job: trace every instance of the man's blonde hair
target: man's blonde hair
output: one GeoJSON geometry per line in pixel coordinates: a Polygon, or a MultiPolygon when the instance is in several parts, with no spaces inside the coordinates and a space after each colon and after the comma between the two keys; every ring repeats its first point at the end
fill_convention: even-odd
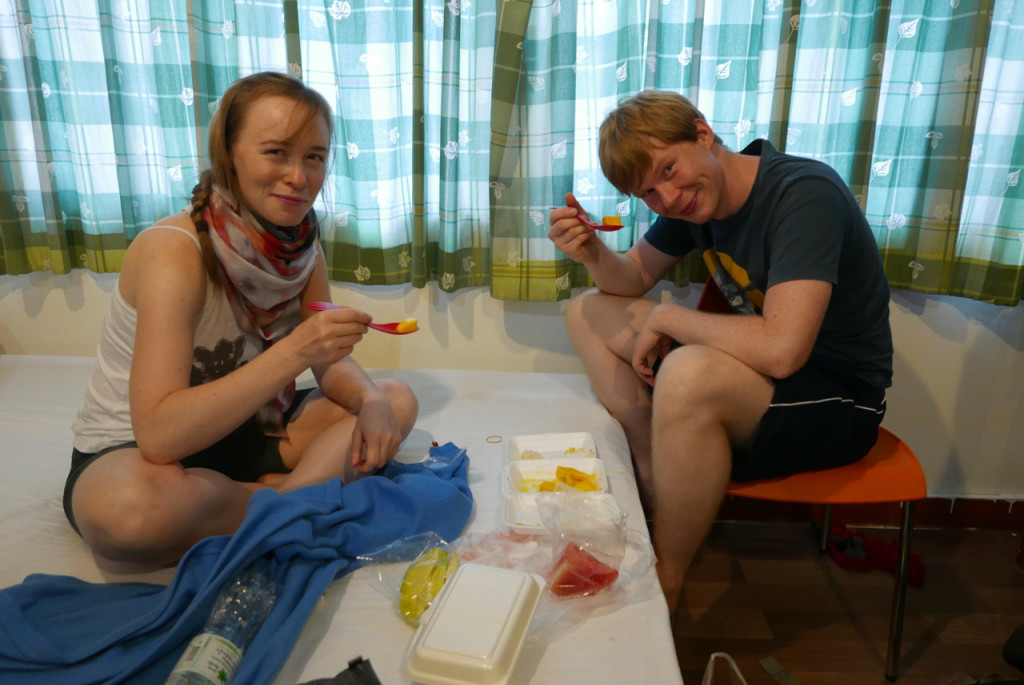
{"type": "MultiPolygon", "coordinates": [[[[652,138],[667,144],[697,141],[697,119],[707,122],[703,114],[687,99],[680,94],[668,91],[646,90],[620,102],[617,108],[608,114],[600,127],[599,144],[599,158],[604,175],[620,192],[627,195],[632,194],[652,164],[650,151],[652,138]]],[[[719,145],[723,141],[715,134],[715,140],[719,145]]]]}

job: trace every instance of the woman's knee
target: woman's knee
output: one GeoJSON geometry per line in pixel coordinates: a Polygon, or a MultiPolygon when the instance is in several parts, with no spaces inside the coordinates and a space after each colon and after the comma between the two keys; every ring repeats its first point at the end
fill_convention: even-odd
{"type": "Polygon", "coordinates": [[[72,504],[76,523],[83,537],[97,553],[106,558],[114,560],[138,559],[142,553],[153,548],[166,530],[168,522],[160,513],[166,510],[160,504],[158,486],[149,483],[147,479],[124,479],[99,487],[83,476],[73,494],[72,504]]]}
{"type": "Polygon", "coordinates": [[[419,403],[418,399],[410,386],[402,381],[394,379],[384,379],[377,382],[379,388],[386,393],[404,434],[408,433],[412,428],[418,416],[419,403]]]}

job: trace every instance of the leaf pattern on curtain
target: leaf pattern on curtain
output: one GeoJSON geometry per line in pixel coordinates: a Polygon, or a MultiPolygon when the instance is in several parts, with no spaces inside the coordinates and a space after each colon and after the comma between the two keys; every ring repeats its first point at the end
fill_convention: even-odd
{"type": "MultiPolygon", "coordinates": [[[[549,210],[573,191],[592,215],[619,214],[630,228],[600,237],[621,252],[646,232],[652,218],[643,205],[620,195],[603,179],[596,156],[598,125],[620,99],[646,88],[672,89],[690,96],[731,149],[765,136],[786,152],[822,159],[837,169],[858,196],[872,225],[893,286],[1015,305],[1024,289],[1024,138],[1021,133],[1024,92],[1024,3],[1010,0],[851,2],[761,0],[709,3],[698,0],[480,0],[391,0],[148,1],[66,0],[60,3],[0,0],[0,273],[118,271],[126,245],[153,220],[183,209],[205,160],[205,128],[225,87],[241,75],[265,69],[291,72],[325,94],[336,110],[337,148],[320,208],[331,279],[365,284],[436,283],[446,292],[487,284],[500,299],[557,300],[590,283],[586,270],[556,251],[546,236],[549,210]]],[[[679,286],[704,275],[694,259],[671,275],[679,286]]]]}
{"type": "Polygon", "coordinates": [[[381,6],[335,0],[323,9],[298,12],[305,80],[336,102],[336,139],[338,144],[326,199],[333,211],[325,226],[325,247],[331,279],[371,285],[409,283],[419,287],[434,279],[447,292],[486,283],[490,239],[487,230],[487,157],[493,16],[484,2],[467,15],[458,2],[407,2],[381,6]]]}
{"type": "Polygon", "coordinates": [[[60,274],[81,266],[96,271],[118,271],[127,241],[154,219],[177,210],[190,189],[196,157],[193,84],[189,67],[189,42],[184,2],[153,3],[153,7],[71,2],[45,7],[40,3],[18,3],[0,2],[0,272],[14,274],[47,269],[60,274]],[[175,55],[172,62],[163,61],[167,54],[175,55]]]}
{"type": "MultiPolygon", "coordinates": [[[[1024,3],[999,0],[978,3],[903,1],[889,3],[762,0],[710,3],[688,0],[584,0],[535,8],[525,46],[523,82],[551,84],[547,89],[521,88],[516,106],[531,114],[519,143],[524,161],[520,170],[535,194],[518,205],[520,212],[560,202],[565,192],[573,191],[592,215],[616,213],[633,220],[634,232],[600,236],[621,251],[647,230],[651,217],[635,200],[617,196],[601,177],[596,154],[599,123],[620,98],[650,87],[684,93],[700,108],[728,147],[737,151],[757,137],[766,137],[786,152],[820,159],[837,169],[855,193],[873,227],[891,285],[920,292],[971,297],[1005,305],[1017,304],[1024,289],[1024,195],[1019,178],[1024,164],[1024,137],[1021,132],[1024,90],[1024,3]],[[573,159],[568,168],[559,159],[541,160],[536,150],[557,145],[573,159]]],[[[495,225],[495,255],[531,247],[530,259],[516,268],[525,283],[495,295],[563,299],[575,287],[590,284],[585,272],[539,239],[548,227],[520,229],[518,246],[495,225]]],[[[671,275],[678,285],[702,277],[699,264],[688,262],[671,275]]]]}
{"type": "Polygon", "coordinates": [[[157,2],[74,0],[55,3],[0,1],[0,273],[15,274],[47,270],[60,274],[81,266],[99,272],[117,272],[129,241],[155,220],[185,208],[199,174],[206,164],[205,130],[223,91],[238,77],[261,70],[288,72],[323,93],[335,110],[336,145],[330,174],[319,207],[330,278],[370,285],[404,283],[422,286],[435,278],[445,292],[488,283],[490,262],[489,203],[490,100],[496,13],[494,0],[478,2],[399,0],[385,4],[347,0],[246,2],[179,0],[157,2]]]}

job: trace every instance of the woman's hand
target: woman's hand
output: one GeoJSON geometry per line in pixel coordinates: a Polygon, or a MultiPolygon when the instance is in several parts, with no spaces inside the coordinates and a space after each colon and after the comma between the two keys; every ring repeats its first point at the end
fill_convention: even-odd
{"type": "Polygon", "coordinates": [[[582,223],[577,217],[581,215],[589,219],[589,216],[571,193],[566,193],[566,207],[553,209],[550,215],[548,236],[555,246],[573,260],[580,263],[586,263],[594,260],[597,256],[599,239],[593,236],[594,230],[582,223]]]}
{"type": "Polygon", "coordinates": [[[386,396],[378,391],[367,397],[356,415],[356,423],[353,433],[351,445],[351,461],[353,468],[363,473],[370,473],[386,465],[396,455],[402,441],[402,436],[394,410],[386,396]]]}
{"type": "Polygon", "coordinates": [[[294,353],[308,367],[326,366],[334,363],[350,355],[354,347],[366,332],[372,317],[365,312],[349,307],[342,307],[312,314],[293,330],[282,342],[289,341],[292,346],[290,353],[294,353]]]}

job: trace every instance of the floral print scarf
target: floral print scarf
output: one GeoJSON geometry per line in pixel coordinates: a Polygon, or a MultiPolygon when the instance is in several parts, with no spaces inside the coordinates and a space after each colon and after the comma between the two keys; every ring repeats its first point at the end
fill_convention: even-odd
{"type": "MultiPolygon", "coordinates": [[[[317,261],[318,221],[311,210],[297,227],[265,227],[245,210],[240,211],[230,192],[214,187],[202,215],[207,225],[213,248],[221,267],[221,281],[240,329],[265,350],[292,331],[301,321],[299,296],[307,283],[317,261]]],[[[293,381],[259,411],[261,428],[268,435],[284,435],[283,414],[294,399],[295,385],[293,381]]]]}

